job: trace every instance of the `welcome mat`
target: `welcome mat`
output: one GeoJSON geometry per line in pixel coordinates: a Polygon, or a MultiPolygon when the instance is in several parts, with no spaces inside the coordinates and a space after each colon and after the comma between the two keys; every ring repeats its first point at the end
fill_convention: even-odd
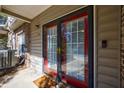
{"type": "Polygon", "coordinates": [[[43,75],[43,76],[33,81],[39,88],[55,88],[57,84],[55,81],[56,80],[54,80],[48,76],[47,75],[43,75]]]}

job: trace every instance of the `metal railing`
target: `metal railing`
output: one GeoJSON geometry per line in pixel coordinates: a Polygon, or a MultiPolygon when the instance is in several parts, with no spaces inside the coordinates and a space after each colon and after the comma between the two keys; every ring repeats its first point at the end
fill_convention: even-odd
{"type": "Polygon", "coordinates": [[[0,69],[4,69],[13,67],[17,64],[18,60],[16,56],[15,55],[16,50],[0,50],[0,69]]]}

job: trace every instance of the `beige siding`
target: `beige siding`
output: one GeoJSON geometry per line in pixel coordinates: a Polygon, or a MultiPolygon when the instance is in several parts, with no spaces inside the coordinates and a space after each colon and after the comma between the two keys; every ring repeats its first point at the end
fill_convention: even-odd
{"type": "Polygon", "coordinates": [[[119,36],[120,28],[120,6],[97,6],[97,34],[98,50],[97,49],[98,54],[97,73],[97,87],[120,87],[120,64],[119,55],[120,47],[119,45],[120,41],[119,36]],[[107,40],[108,45],[107,48],[102,48],[102,40],[107,40]]]}

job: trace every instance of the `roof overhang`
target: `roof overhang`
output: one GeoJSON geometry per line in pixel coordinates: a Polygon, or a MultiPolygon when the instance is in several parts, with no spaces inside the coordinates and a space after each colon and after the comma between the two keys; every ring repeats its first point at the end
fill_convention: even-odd
{"type": "Polygon", "coordinates": [[[25,17],[18,14],[12,12],[6,9],[2,8],[1,7],[1,12],[11,16],[16,18],[17,19],[30,23],[31,23],[31,19],[25,17]]]}
{"type": "Polygon", "coordinates": [[[2,5],[1,8],[1,12],[2,12],[11,16],[16,17],[16,18],[26,22],[30,23],[32,19],[39,15],[41,13],[50,7],[52,6],[50,5],[2,5]]]}

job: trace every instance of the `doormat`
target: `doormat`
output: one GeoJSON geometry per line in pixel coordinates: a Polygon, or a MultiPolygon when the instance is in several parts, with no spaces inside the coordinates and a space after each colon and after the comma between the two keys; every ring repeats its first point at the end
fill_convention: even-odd
{"type": "Polygon", "coordinates": [[[53,78],[53,76],[49,73],[47,76],[46,74],[42,76],[34,81],[33,81],[37,86],[39,88],[73,88],[71,86],[62,82],[59,82],[57,85],[57,83],[53,78]]]}
{"type": "Polygon", "coordinates": [[[43,75],[43,76],[34,81],[33,82],[40,88],[55,88],[57,84],[55,81],[56,80],[54,80],[50,77],[46,75],[43,75]]]}

